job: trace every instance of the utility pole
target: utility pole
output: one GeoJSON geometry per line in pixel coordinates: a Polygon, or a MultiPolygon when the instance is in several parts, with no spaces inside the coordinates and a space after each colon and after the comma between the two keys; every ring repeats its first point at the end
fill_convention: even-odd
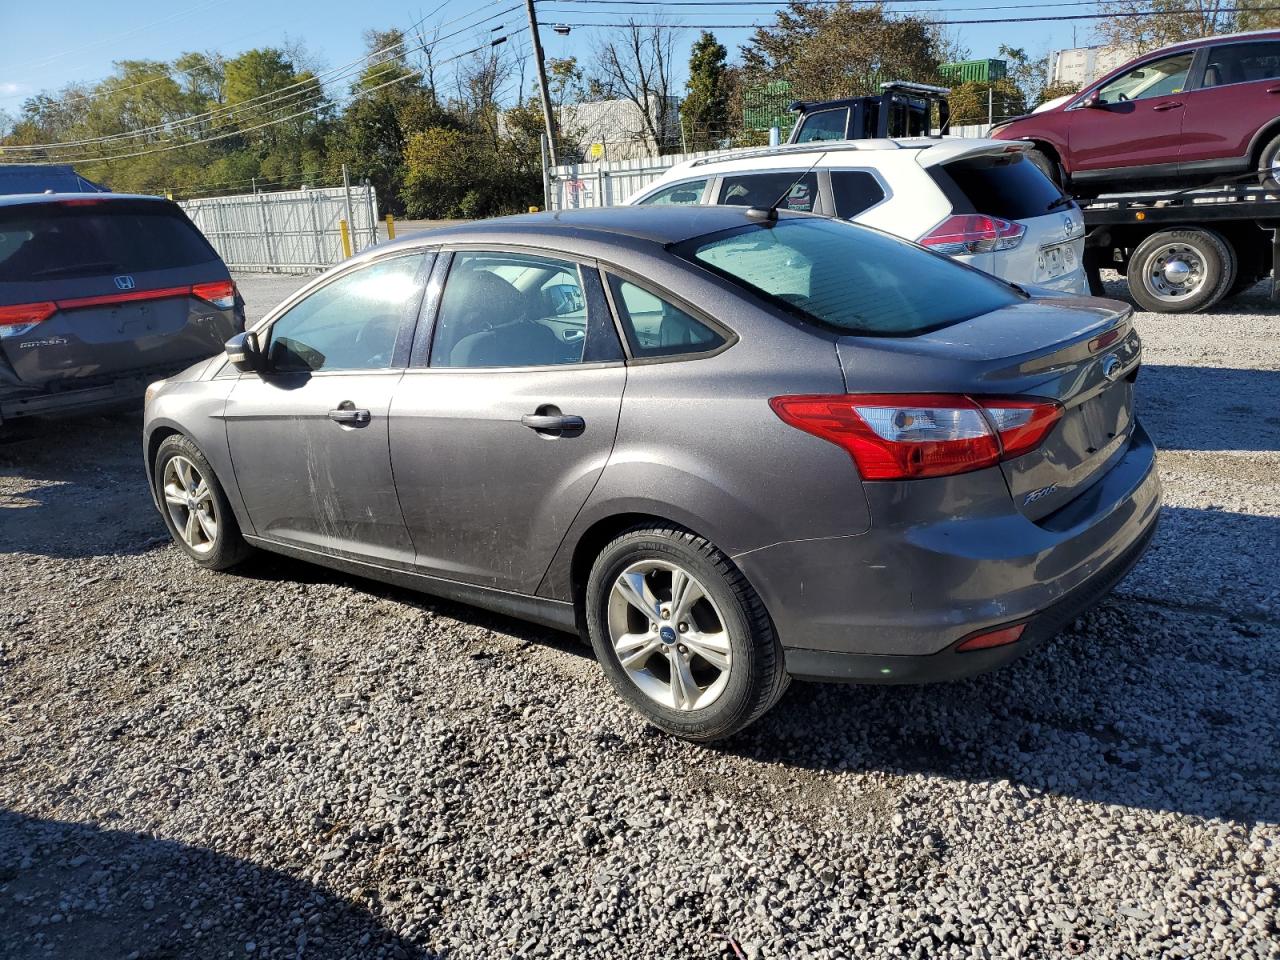
{"type": "Polygon", "coordinates": [[[545,61],[539,33],[534,0],[525,0],[540,91],[548,150],[551,166],[557,165],[555,124],[551,106],[545,61]]]}

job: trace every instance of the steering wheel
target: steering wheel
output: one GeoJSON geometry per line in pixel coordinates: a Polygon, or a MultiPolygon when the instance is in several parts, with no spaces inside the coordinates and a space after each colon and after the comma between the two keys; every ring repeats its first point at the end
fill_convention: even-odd
{"type": "Polygon", "coordinates": [[[1131,99],[1127,94],[1121,93],[1117,93],[1117,102],[1129,102],[1131,99]]]}

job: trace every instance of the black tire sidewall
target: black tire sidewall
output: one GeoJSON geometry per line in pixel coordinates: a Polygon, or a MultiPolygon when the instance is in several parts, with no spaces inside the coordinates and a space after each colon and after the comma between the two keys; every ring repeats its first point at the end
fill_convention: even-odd
{"type": "Polygon", "coordinates": [[[631,707],[659,728],[683,738],[707,741],[730,734],[755,718],[759,684],[771,681],[762,668],[758,648],[760,643],[776,643],[770,629],[768,637],[760,637],[744,599],[716,563],[728,561],[712,547],[715,560],[675,531],[643,530],[623,535],[605,547],[593,566],[586,591],[586,613],[590,640],[601,667],[614,689],[631,707]],[[648,559],[678,563],[699,580],[720,612],[730,641],[732,666],[728,683],[716,701],[707,707],[692,711],[679,711],[654,702],[634,684],[620,664],[608,634],[607,607],[612,584],[627,566],[648,559]]]}
{"type": "Polygon", "coordinates": [[[1045,153],[1039,149],[1030,149],[1025,151],[1026,159],[1039,169],[1052,182],[1061,190],[1062,184],[1062,175],[1056,163],[1045,153]]]}
{"type": "Polygon", "coordinates": [[[1258,169],[1259,182],[1265,186],[1280,187],[1280,184],[1272,173],[1272,164],[1280,150],[1280,134],[1269,141],[1259,154],[1258,169]]]}
{"type": "Polygon", "coordinates": [[[1200,228],[1161,231],[1145,238],[1131,254],[1126,272],[1130,295],[1142,310],[1164,313],[1193,313],[1206,309],[1225,297],[1235,281],[1237,264],[1231,248],[1225,239],[1213,231],[1200,228]],[[1150,249],[1171,242],[1180,242],[1196,247],[1206,265],[1206,271],[1211,271],[1213,282],[1207,282],[1199,294],[1177,303],[1169,303],[1156,299],[1146,288],[1145,275],[1141,274],[1150,249]]]}
{"type": "Polygon", "coordinates": [[[248,547],[241,535],[237,521],[215,472],[195,443],[185,436],[174,435],[165,439],[158,448],[153,468],[153,479],[164,523],[176,545],[196,564],[211,569],[226,569],[241,561],[248,552],[248,547]],[[198,468],[211,490],[215,515],[218,526],[218,536],[213,549],[207,553],[198,553],[189,547],[176,527],[164,501],[164,471],[168,462],[179,455],[191,460],[198,468]]]}

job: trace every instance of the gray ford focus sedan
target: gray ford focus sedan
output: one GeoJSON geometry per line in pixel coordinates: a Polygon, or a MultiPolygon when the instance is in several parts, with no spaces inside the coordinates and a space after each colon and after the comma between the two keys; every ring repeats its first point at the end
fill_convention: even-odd
{"type": "Polygon", "coordinates": [[[1034,648],[1106,594],[1142,555],[1154,531],[1161,501],[1153,444],[1132,413],[1141,349],[1128,306],[1106,300],[1037,296],[875,230],[817,217],[729,207],[631,207],[533,215],[467,224],[377,247],[315,279],[213,358],[149,389],[143,443],[153,497],[177,544],[200,566],[226,570],[259,547],[585,635],[616,692],[657,727],[697,741],[727,736],[761,716],[795,677],[865,682],[941,681],[990,669],[1034,648]]]}

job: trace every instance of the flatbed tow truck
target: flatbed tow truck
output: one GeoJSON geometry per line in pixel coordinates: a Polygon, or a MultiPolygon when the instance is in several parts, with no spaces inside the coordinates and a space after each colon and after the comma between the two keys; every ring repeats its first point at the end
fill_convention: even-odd
{"type": "Polygon", "coordinates": [[[1280,184],[1260,185],[1255,173],[1247,175],[1253,183],[1229,182],[1177,191],[1130,193],[1078,199],[1087,229],[1084,262],[1092,293],[1103,293],[1099,270],[1109,267],[1120,271],[1128,281],[1130,295],[1141,308],[1157,312],[1179,313],[1200,311],[1250,288],[1264,278],[1271,278],[1271,298],[1276,300],[1280,291],[1280,184]]]}

